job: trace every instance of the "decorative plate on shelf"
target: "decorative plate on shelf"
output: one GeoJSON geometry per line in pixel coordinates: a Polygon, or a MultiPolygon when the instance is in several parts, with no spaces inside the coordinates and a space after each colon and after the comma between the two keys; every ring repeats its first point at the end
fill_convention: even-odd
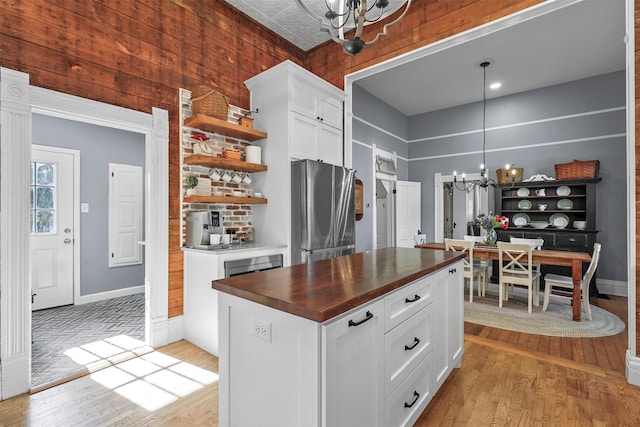
{"type": "Polygon", "coordinates": [[[521,227],[525,226],[529,224],[530,220],[529,216],[525,213],[517,213],[513,216],[511,224],[512,223],[515,227],[521,227]]]}
{"type": "Polygon", "coordinates": [[[523,199],[518,202],[518,209],[526,210],[530,210],[532,206],[531,202],[529,200],[523,199]]]}
{"type": "Polygon", "coordinates": [[[573,205],[573,203],[571,200],[567,199],[562,199],[557,201],[557,208],[560,209],[564,210],[568,210],[572,209],[573,205]]]}
{"type": "Polygon", "coordinates": [[[556,194],[559,196],[568,196],[571,192],[570,188],[567,186],[561,186],[556,189],[556,194]]]}
{"type": "Polygon", "coordinates": [[[527,188],[521,188],[517,190],[517,196],[522,197],[527,197],[530,193],[529,189],[527,188]]]}
{"type": "Polygon", "coordinates": [[[560,229],[564,229],[569,223],[570,221],[568,216],[564,214],[560,213],[554,213],[556,214],[552,214],[549,218],[549,222],[555,227],[560,229]]]}

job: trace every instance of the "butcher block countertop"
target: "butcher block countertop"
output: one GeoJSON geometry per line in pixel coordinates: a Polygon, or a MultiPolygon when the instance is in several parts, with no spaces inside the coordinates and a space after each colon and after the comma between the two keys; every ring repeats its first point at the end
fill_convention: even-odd
{"type": "Polygon", "coordinates": [[[321,323],[331,319],[356,307],[371,301],[419,278],[438,270],[463,258],[464,254],[450,252],[439,250],[404,248],[385,248],[373,251],[344,256],[315,262],[309,265],[303,264],[213,281],[212,288],[216,290],[321,323]]]}

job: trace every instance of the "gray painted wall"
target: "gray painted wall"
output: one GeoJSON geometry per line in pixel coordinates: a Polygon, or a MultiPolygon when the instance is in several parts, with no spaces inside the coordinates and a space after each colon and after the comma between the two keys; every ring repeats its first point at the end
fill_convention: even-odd
{"type": "Polygon", "coordinates": [[[108,166],[110,162],[144,167],[145,157],[145,146],[144,135],[135,133],[42,115],[33,114],[32,139],[34,144],[80,150],[80,202],[89,204],[89,213],[82,213],[80,217],[80,275],[81,285],[80,292],[82,296],[142,285],[144,284],[144,264],[140,265],[109,268],[108,263],[108,166]]]}
{"type": "MultiPolygon", "coordinates": [[[[598,278],[626,282],[626,223],[625,79],[622,71],[519,94],[487,100],[487,124],[486,161],[491,177],[495,179],[495,170],[509,163],[524,168],[524,177],[540,173],[555,177],[554,164],[575,160],[600,160],[600,176],[602,180],[597,189],[597,214],[598,240],[603,246],[602,260],[598,268],[598,278]]],[[[478,172],[482,157],[482,102],[466,105],[407,118],[403,116],[399,123],[407,123],[407,131],[397,130],[398,124],[393,128],[398,136],[395,141],[407,139],[408,176],[404,179],[422,182],[422,227],[429,241],[433,239],[433,181],[435,173],[450,174],[454,171],[471,173],[478,172]]],[[[373,131],[362,131],[363,123],[375,123],[380,126],[382,116],[397,117],[388,111],[390,107],[368,94],[364,102],[355,100],[362,95],[363,90],[354,88],[354,139],[357,144],[367,144],[373,131]]],[[[354,165],[360,164],[359,156],[371,154],[364,146],[354,146],[354,165]]],[[[358,247],[367,248],[369,237],[361,235],[365,232],[357,234],[358,247]]],[[[493,190],[489,189],[489,206],[493,207],[493,190]]],[[[366,187],[372,184],[362,178],[366,187]]]]}

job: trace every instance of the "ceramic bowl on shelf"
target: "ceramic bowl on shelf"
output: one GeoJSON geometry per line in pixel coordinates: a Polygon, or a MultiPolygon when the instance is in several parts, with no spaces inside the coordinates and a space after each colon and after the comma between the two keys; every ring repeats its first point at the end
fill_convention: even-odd
{"type": "Polygon", "coordinates": [[[542,229],[546,228],[550,225],[549,222],[545,221],[532,221],[528,224],[537,229],[542,229]]]}
{"type": "Polygon", "coordinates": [[[586,221],[574,221],[573,224],[574,228],[581,230],[584,230],[586,227],[586,221]]]}

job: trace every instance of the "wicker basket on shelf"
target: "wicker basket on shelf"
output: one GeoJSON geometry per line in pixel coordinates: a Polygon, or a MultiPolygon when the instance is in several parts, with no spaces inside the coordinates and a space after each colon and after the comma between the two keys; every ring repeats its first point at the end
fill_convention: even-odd
{"type": "Polygon", "coordinates": [[[556,179],[561,180],[569,179],[592,178],[597,177],[599,172],[599,160],[593,160],[585,161],[575,160],[573,162],[555,165],[556,179]]]}
{"type": "Polygon", "coordinates": [[[227,121],[228,119],[228,114],[229,100],[225,95],[213,87],[205,85],[198,85],[191,91],[192,95],[191,99],[193,112],[202,114],[222,120],[227,121]]]}

